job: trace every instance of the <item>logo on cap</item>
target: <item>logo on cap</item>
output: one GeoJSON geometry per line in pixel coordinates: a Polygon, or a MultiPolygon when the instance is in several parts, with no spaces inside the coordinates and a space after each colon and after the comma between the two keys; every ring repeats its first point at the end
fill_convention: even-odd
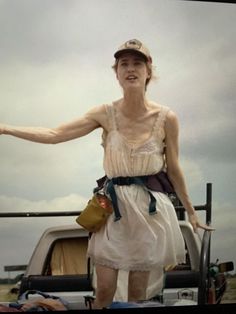
{"type": "Polygon", "coordinates": [[[125,47],[128,49],[131,49],[140,50],[142,46],[142,43],[139,41],[135,39],[131,40],[130,40],[125,43],[125,47]]]}

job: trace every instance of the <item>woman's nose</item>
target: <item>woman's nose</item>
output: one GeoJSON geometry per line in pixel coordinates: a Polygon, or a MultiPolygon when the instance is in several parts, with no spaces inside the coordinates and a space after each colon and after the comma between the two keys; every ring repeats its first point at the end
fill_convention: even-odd
{"type": "Polygon", "coordinates": [[[134,70],[134,65],[133,64],[129,64],[128,67],[128,72],[133,72],[134,70]]]}

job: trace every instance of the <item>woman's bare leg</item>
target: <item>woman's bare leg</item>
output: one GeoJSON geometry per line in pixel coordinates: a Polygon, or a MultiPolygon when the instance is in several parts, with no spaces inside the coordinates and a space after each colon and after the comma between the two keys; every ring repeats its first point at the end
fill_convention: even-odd
{"type": "Polygon", "coordinates": [[[110,268],[101,265],[97,265],[95,266],[96,270],[97,279],[96,298],[93,307],[93,308],[98,309],[100,309],[108,306],[112,303],[114,295],[116,291],[117,284],[118,270],[110,268]]]}
{"type": "Polygon", "coordinates": [[[129,275],[128,286],[128,302],[137,301],[145,300],[146,298],[146,291],[147,289],[150,272],[148,271],[130,271],[129,275]]]}

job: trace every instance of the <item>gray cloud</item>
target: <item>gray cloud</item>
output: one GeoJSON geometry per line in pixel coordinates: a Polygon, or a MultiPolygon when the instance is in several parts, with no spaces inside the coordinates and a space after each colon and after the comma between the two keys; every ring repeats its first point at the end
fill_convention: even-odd
{"type": "MultiPolygon", "coordinates": [[[[110,102],[120,96],[120,90],[110,66],[113,61],[114,50],[125,40],[136,37],[144,41],[151,50],[159,79],[156,83],[152,83],[147,91],[150,98],[171,107],[179,115],[180,125],[181,158],[185,170],[191,196],[195,204],[203,203],[205,199],[205,182],[213,182],[213,201],[218,204],[214,209],[213,220],[217,227],[213,241],[213,256],[235,258],[233,242],[229,242],[234,236],[233,223],[235,199],[235,107],[235,65],[236,61],[235,22],[236,6],[192,1],[144,0],[119,1],[101,0],[57,0],[45,1],[17,0],[5,1],[1,0],[0,5],[0,92],[1,96],[0,122],[21,125],[53,126],[81,115],[94,105],[110,102]],[[231,244],[229,248],[225,248],[224,241],[231,244]]],[[[61,207],[67,204],[72,207],[89,197],[97,177],[103,175],[102,164],[102,149],[100,145],[100,131],[85,138],[56,146],[47,146],[35,144],[4,136],[0,138],[0,210],[13,208],[19,210],[28,207],[34,208],[61,207]]],[[[15,237],[25,244],[22,253],[27,259],[42,230],[53,222],[37,222],[38,229],[29,227],[28,232],[24,232],[26,225],[21,221],[5,221],[1,222],[0,237],[0,247],[4,249],[5,254],[1,259],[0,265],[9,263],[13,260],[20,263],[27,262],[18,254],[14,259],[14,253],[19,245],[13,245],[15,237]],[[11,241],[11,250],[5,251],[11,241]]]]}
{"type": "MultiPolygon", "coordinates": [[[[235,164],[236,148],[235,137],[236,131],[236,127],[234,117],[229,113],[226,119],[223,117],[221,122],[221,118],[214,120],[214,125],[211,127],[212,121],[204,120],[205,124],[204,129],[199,132],[198,131],[190,137],[186,134],[184,137],[185,139],[182,144],[182,152],[190,158],[201,159],[205,159],[205,161],[212,164],[217,163],[217,164],[226,163],[235,164]]],[[[210,117],[209,120],[213,120],[210,117]]]]}
{"type": "Polygon", "coordinates": [[[22,2],[14,1],[2,1],[1,5],[0,22],[1,29],[4,30],[2,39],[0,56],[2,61],[6,59],[19,59],[36,63],[53,62],[53,61],[63,59],[66,55],[77,54],[77,57],[87,51],[95,51],[91,49],[96,45],[96,36],[86,39],[88,27],[94,28],[94,20],[96,17],[96,22],[102,21],[101,12],[99,6],[95,5],[95,1],[54,1],[54,0],[47,2],[23,0],[22,2]]]}

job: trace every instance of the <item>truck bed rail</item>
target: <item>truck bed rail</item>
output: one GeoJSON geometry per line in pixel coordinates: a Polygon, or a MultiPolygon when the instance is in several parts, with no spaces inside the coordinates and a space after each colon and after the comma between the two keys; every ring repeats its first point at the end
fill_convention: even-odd
{"type": "MultiPolygon", "coordinates": [[[[48,217],[54,217],[75,216],[79,216],[81,212],[82,211],[54,211],[40,212],[29,211],[25,212],[0,212],[0,218],[26,218],[31,217],[29,218],[48,217]]],[[[206,223],[209,224],[211,223],[212,207],[212,183],[207,183],[206,186],[206,204],[202,205],[198,205],[194,206],[195,210],[198,211],[202,211],[202,210],[206,211],[206,223]]],[[[179,205],[175,205],[175,209],[183,221],[184,218],[184,214],[185,210],[183,206],[181,204],[179,200],[178,202],[179,205]]]]}

